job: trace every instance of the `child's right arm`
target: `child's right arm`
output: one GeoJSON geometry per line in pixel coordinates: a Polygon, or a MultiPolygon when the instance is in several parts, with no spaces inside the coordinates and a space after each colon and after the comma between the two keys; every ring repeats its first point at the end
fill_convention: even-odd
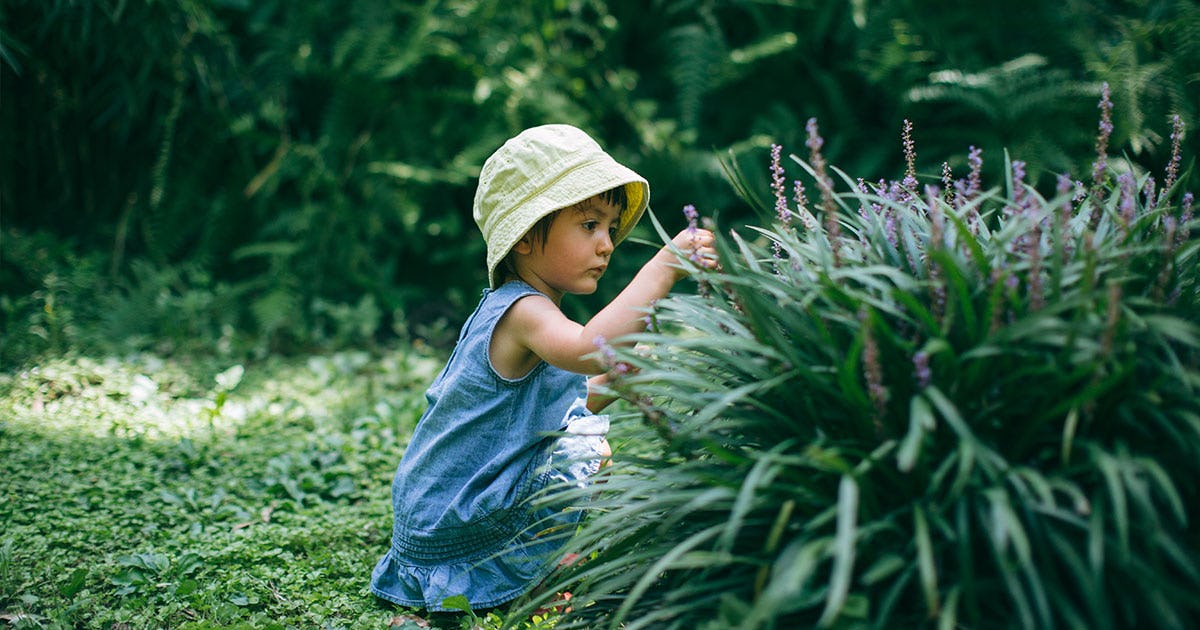
{"type": "MultiPolygon", "coordinates": [[[[625,289],[610,303],[583,325],[568,319],[556,305],[547,298],[534,296],[518,300],[505,316],[505,331],[512,343],[509,348],[521,348],[556,367],[584,374],[599,374],[606,370],[597,360],[584,357],[595,352],[597,337],[611,340],[644,330],[644,312],[654,301],[667,295],[674,283],[687,274],[671,247],[663,247],[644,265],[625,289]]],[[[715,268],[717,264],[712,232],[704,229],[684,229],[673,240],[674,248],[707,268],[715,268]]]]}

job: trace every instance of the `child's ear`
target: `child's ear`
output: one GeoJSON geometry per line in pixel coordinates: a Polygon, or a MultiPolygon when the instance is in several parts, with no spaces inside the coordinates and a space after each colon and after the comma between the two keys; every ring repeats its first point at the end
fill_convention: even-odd
{"type": "Polygon", "coordinates": [[[529,234],[526,234],[513,246],[512,251],[521,255],[529,255],[532,251],[532,240],[529,234]]]}

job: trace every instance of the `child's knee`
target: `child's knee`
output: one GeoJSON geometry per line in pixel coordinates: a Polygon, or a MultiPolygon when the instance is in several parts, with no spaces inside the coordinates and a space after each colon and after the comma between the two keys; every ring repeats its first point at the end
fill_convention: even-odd
{"type": "Polygon", "coordinates": [[[601,466],[603,467],[611,465],[612,450],[610,445],[606,438],[601,438],[599,446],[597,450],[601,457],[601,466]]]}

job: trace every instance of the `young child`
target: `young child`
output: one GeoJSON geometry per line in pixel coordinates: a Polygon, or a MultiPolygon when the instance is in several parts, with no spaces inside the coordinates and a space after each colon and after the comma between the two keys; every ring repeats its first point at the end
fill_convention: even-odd
{"type": "MultiPolygon", "coordinates": [[[[593,357],[597,338],[614,339],[644,329],[644,308],[667,293],[685,273],[670,246],[660,250],[610,304],[581,326],[564,315],[558,305],[565,294],[593,294],[617,243],[627,236],[646,209],[650,190],[645,179],[616,161],[585,133],[565,124],[531,128],[509,140],[483,164],[474,203],[474,217],[485,239],[490,287],[464,325],[448,363],[427,391],[428,405],[398,466],[393,485],[394,523],[391,548],[373,569],[371,592],[396,604],[440,611],[446,598],[465,594],[473,609],[494,607],[517,598],[539,584],[556,565],[563,537],[580,519],[580,510],[533,505],[530,499],[552,484],[568,482],[583,486],[610,454],[606,440],[608,416],[593,415],[607,403],[590,389],[604,380],[603,368],[593,357]]],[[[676,250],[711,267],[716,264],[711,231],[686,229],[672,240],[676,250]]]]}

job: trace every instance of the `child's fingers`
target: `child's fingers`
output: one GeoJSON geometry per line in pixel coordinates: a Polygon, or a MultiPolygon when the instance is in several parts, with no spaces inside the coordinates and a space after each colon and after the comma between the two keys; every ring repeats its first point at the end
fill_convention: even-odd
{"type": "Polygon", "coordinates": [[[689,246],[690,246],[689,257],[692,261],[707,269],[714,269],[719,266],[717,253],[714,245],[715,237],[711,231],[698,229],[691,231],[689,246]]]}

